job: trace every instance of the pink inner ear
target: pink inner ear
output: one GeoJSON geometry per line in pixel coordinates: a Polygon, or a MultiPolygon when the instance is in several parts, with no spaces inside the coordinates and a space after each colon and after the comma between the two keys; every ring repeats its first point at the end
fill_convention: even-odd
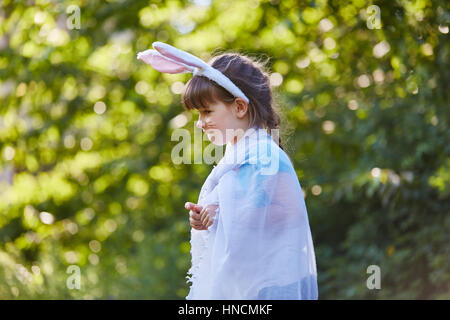
{"type": "Polygon", "coordinates": [[[164,56],[168,57],[173,60],[176,61],[180,62],[187,65],[192,66],[199,68],[203,68],[204,66],[201,62],[196,60],[200,60],[200,59],[186,52],[180,50],[174,47],[167,44],[162,43],[160,46],[157,41],[156,43],[153,43],[153,47],[158,51],[164,56]],[[164,46],[168,46],[167,50],[164,46]]]}
{"type": "Polygon", "coordinates": [[[158,54],[148,53],[149,54],[142,55],[138,58],[151,65],[155,69],[161,72],[166,73],[173,74],[186,72],[187,71],[192,71],[187,67],[174,61],[169,60],[158,54]]]}
{"type": "Polygon", "coordinates": [[[182,73],[186,71],[189,71],[186,67],[175,62],[170,61],[165,59],[162,57],[158,56],[154,56],[152,59],[152,63],[151,64],[153,68],[161,72],[166,73],[171,73],[173,74],[178,73],[182,73]]]}

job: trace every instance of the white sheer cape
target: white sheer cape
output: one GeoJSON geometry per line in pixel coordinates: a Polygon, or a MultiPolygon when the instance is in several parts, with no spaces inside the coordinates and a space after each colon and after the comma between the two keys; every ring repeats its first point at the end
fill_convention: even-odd
{"type": "Polygon", "coordinates": [[[186,299],[198,299],[275,300],[318,299],[317,274],[314,249],[307,212],[300,184],[293,166],[285,152],[279,148],[265,129],[254,127],[247,130],[235,145],[227,144],[224,156],[211,172],[201,189],[198,204],[204,206],[208,204],[219,204],[214,222],[207,230],[198,230],[191,228],[191,247],[192,265],[186,278],[191,282],[190,291],[186,299]]]}

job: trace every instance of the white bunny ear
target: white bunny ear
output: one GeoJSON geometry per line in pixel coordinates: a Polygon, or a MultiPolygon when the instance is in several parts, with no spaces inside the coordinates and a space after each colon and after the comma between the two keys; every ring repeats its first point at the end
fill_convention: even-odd
{"type": "Polygon", "coordinates": [[[151,49],[138,53],[137,58],[152,66],[155,69],[164,73],[186,73],[190,72],[194,74],[194,76],[204,76],[216,82],[236,97],[242,97],[249,104],[249,100],[245,95],[231,80],[219,71],[209,65],[202,60],[188,53],[178,49],[170,45],[157,41],[152,44],[156,50],[151,49]]]}
{"type": "Polygon", "coordinates": [[[180,62],[186,65],[202,69],[206,69],[210,66],[202,60],[193,55],[162,42],[157,41],[152,43],[152,45],[158,52],[174,61],[180,62]]]}
{"type": "Polygon", "coordinates": [[[177,61],[174,61],[167,57],[163,56],[155,50],[150,49],[145,51],[138,53],[137,58],[152,66],[155,69],[161,72],[166,73],[174,74],[178,73],[182,73],[193,72],[193,68],[177,61]]]}

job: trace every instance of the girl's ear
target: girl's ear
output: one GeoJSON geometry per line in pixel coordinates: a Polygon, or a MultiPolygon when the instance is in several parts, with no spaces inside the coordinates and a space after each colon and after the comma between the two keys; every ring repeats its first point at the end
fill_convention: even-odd
{"type": "Polygon", "coordinates": [[[236,114],[239,118],[243,118],[246,114],[248,110],[248,106],[247,102],[243,99],[238,97],[237,99],[236,97],[234,104],[235,104],[235,108],[236,114]]]}

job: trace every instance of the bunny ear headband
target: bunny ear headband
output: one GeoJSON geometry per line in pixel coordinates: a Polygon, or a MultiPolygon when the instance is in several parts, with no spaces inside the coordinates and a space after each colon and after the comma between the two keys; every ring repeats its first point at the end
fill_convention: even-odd
{"type": "Polygon", "coordinates": [[[170,74],[185,73],[193,73],[193,75],[202,75],[212,80],[224,88],[234,96],[243,98],[249,104],[249,100],[245,95],[231,80],[222,73],[195,56],[165,43],[157,41],[152,44],[153,48],[157,50],[150,49],[137,53],[137,58],[152,66],[155,69],[161,72],[170,74]]]}

